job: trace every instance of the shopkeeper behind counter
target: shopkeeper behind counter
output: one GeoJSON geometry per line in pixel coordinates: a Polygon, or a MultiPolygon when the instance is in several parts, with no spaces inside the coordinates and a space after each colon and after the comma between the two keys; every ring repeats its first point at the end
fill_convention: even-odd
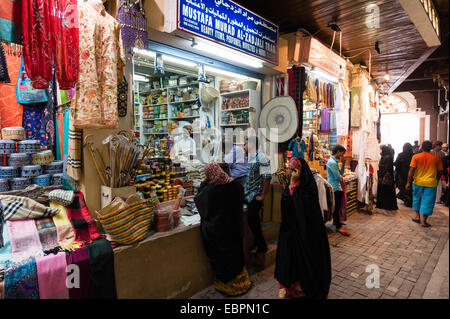
{"type": "Polygon", "coordinates": [[[190,135],[190,128],[187,124],[182,130],[182,136],[175,139],[174,146],[171,153],[171,158],[177,161],[189,161],[195,157],[196,151],[196,144],[194,140],[190,135]]]}

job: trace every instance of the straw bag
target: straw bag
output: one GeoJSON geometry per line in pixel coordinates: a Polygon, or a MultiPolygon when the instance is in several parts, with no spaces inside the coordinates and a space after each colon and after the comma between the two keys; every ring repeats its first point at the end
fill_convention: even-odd
{"type": "Polygon", "coordinates": [[[113,240],[120,244],[129,245],[136,243],[145,239],[150,233],[153,221],[154,208],[156,200],[155,199],[137,200],[134,198],[125,202],[120,197],[116,197],[112,202],[97,213],[97,219],[102,225],[105,231],[111,236],[113,240]]]}

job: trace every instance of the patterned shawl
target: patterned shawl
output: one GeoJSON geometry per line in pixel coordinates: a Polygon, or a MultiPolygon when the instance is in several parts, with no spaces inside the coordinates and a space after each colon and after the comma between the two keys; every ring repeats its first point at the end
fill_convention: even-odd
{"type": "Polygon", "coordinates": [[[101,236],[98,232],[95,221],[91,216],[85,203],[83,193],[79,192],[76,193],[72,204],[66,207],[65,209],[74,229],[77,241],[80,241],[86,243],[90,243],[94,240],[100,238],[101,236]]]}
{"type": "Polygon", "coordinates": [[[56,227],[58,244],[65,250],[71,250],[82,247],[83,243],[75,241],[75,233],[71,223],[67,215],[66,211],[64,207],[58,204],[51,202],[50,205],[51,207],[59,209],[59,213],[53,216],[53,221],[56,227]]]}
{"type": "Polygon", "coordinates": [[[37,274],[36,262],[34,258],[31,258],[18,263],[10,261],[7,261],[6,265],[4,287],[4,299],[39,299],[38,281],[37,274]]]}
{"type": "Polygon", "coordinates": [[[53,250],[59,246],[58,242],[56,226],[51,218],[44,218],[42,219],[35,220],[36,226],[42,246],[44,251],[48,251],[53,250]]]}
{"type": "Polygon", "coordinates": [[[0,195],[0,201],[2,201],[4,212],[4,219],[8,221],[9,220],[33,219],[37,219],[46,217],[50,217],[56,215],[59,211],[59,209],[47,207],[29,198],[25,197],[16,196],[10,195],[0,195]]]}
{"type": "Polygon", "coordinates": [[[7,221],[7,225],[9,233],[11,246],[12,249],[13,259],[19,260],[44,254],[42,248],[40,241],[39,236],[34,220],[17,220],[7,221]]]}
{"type": "Polygon", "coordinates": [[[227,174],[225,172],[220,166],[218,163],[211,163],[205,166],[205,175],[206,177],[205,182],[211,184],[218,185],[223,184],[227,184],[233,181],[233,178],[232,178],[227,174]]]}
{"type": "Polygon", "coordinates": [[[38,282],[40,299],[69,299],[69,291],[66,282],[67,275],[66,270],[67,268],[66,255],[63,251],[55,255],[51,254],[44,257],[36,257],[36,262],[38,282]]]}

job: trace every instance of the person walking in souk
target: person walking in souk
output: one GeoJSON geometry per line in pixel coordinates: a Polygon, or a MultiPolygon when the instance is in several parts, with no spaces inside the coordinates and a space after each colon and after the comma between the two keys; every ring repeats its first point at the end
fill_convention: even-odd
{"type": "Polygon", "coordinates": [[[405,143],[403,147],[403,152],[399,153],[394,163],[396,176],[395,181],[397,186],[399,190],[397,197],[402,200],[407,207],[412,207],[412,193],[411,189],[406,191],[405,187],[407,183],[410,164],[412,157],[414,156],[413,147],[410,143],[405,143]]]}
{"type": "Polygon", "coordinates": [[[331,281],[331,264],[329,243],[319,202],[317,185],[310,169],[305,160],[297,158],[292,158],[289,163],[287,173],[290,179],[289,183],[284,190],[281,201],[281,208],[282,218],[278,242],[275,271],[274,275],[279,284],[279,298],[283,299],[290,298],[300,298],[323,299],[327,298],[331,281]]]}
{"type": "Polygon", "coordinates": [[[232,178],[227,174],[223,170],[218,163],[210,163],[205,168],[205,180],[201,185],[197,194],[194,200],[199,212],[201,219],[201,235],[206,254],[210,262],[215,273],[216,279],[214,285],[216,290],[228,296],[238,296],[244,294],[251,288],[251,284],[245,264],[244,258],[243,237],[243,219],[244,189],[238,180],[232,178]]]}
{"type": "Polygon", "coordinates": [[[343,190],[341,185],[341,181],[343,178],[343,174],[345,166],[345,159],[343,159],[346,149],[341,145],[336,145],[332,151],[332,155],[327,163],[327,178],[333,189],[334,193],[335,203],[335,207],[333,217],[333,223],[336,227],[336,231],[345,236],[350,236],[349,232],[342,227],[340,213],[341,203],[344,197],[343,190]],[[342,168],[339,168],[338,160],[342,160],[342,168]]]}
{"type": "Polygon", "coordinates": [[[439,181],[438,182],[437,188],[436,203],[440,203],[443,192],[443,189],[445,192],[445,181],[447,177],[447,157],[445,153],[442,150],[443,143],[441,141],[437,141],[433,143],[433,150],[430,152],[440,157],[443,167],[443,173],[439,181]]]}
{"type": "Polygon", "coordinates": [[[393,163],[392,150],[389,146],[383,145],[381,152],[381,158],[379,163],[378,178],[377,199],[377,203],[376,208],[387,210],[398,210],[394,178],[393,163]]]}
{"type": "Polygon", "coordinates": [[[424,227],[430,227],[431,225],[427,222],[428,218],[432,215],[435,204],[437,188],[438,182],[442,174],[443,168],[441,158],[431,152],[433,146],[431,141],[424,141],[422,144],[422,153],[414,155],[411,161],[406,189],[410,189],[412,183],[413,199],[413,208],[417,214],[412,220],[417,223],[419,223],[424,227]]]}

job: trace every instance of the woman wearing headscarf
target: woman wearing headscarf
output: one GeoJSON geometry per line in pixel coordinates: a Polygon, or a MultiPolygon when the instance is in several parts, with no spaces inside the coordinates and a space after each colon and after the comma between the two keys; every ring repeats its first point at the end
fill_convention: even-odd
{"type": "Polygon", "coordinates": [[[382,147],[380,163],[379,162],[378,179],[377,202],[376,208],[388,210],[398,210],[395,187],[393,167],[393,161],[392,152],[389,146],[383,145],[382,147]]]}
{"type": "Polygon", "coordinates": [[[324,224],[319,202],[317,186],[309,166],[303,159],[294,158],[290,160],[287,172],[290,176],[290,180],[282,195],[281,205],[282,219],[279,236],[276,260],[275,277],[279,283],[279,298],[304,298],[325,299],[328,295],[331,279],[331,271],[330,252],[327,234],[324,224]]]}
{"type": "Polygon", "coordinates": [[[244,294],[251,288],[251,283],[245,265],[244,258],[242,224],[244,197],[244,191],[242,185],[227,174],[223,170],[217,163],[210,163],[205,168],[205,180],[202,184],[194,200],[201,218],[201,229],[202,239],[206,254],[215,272],[216,278],[214,285],[218,291],[229,296],[236,296],[244,294]]]}
{"type": "Polygon", "coordinates": [[[394,164],[396,172],[396,185],[399,189],[399,193],[398,193],[397,197],[402,200],[407,207],[412,207],[412,190],[406,190],[405,188],[408,178],[408,174],[410,167],[411,160],[414,154],[413,147],[410,143],[405,143],[403,147],[403,152],[399,153],[396,160],[394,164]]]}

